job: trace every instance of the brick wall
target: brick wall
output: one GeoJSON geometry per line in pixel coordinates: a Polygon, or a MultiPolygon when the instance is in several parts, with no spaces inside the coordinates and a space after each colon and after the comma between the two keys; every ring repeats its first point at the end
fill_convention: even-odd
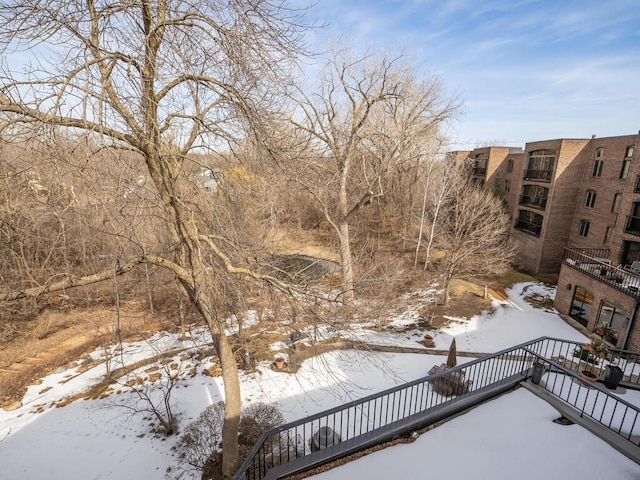
{"type": "Polygon", "coordinates": [[[544,213],[545,219],[542,234],[542,241],[540,261],[536,273],[554,273],[558,271],[564,255],[564,249],[568,244],[576,206],[576,202],[581,186],[581,180],[585,167],[581,155],[589,140],[559,140],[561,141],[527,144],[527,151],[543,148],[550,148],[556,150],[557,155],[553,181],[551,182],[548,202],[544,213]]]}
{"type": "MultiPolygon", "coordinates": [[[[577,286],[583,287],[591,292],[594,296],[592,312],[588,320],[587,330],[591,332],[595,329],[602,300],[612,304],[629,319],[633,313],[636,302],[634,298],[617,289],[610,286],[573,268],[563,264],[560,271],[554,305],[558,312],[568,315],[571,310],[572,300],[577,286]]],[[[633,320],[627,347],[634,344],[640,352],[640,328],[637,321],[633,320]]],[[[624,332],[619,332],[619,343],[621,344],[624,338],[624,332]]],[[[639,317],[638,312],[636,312],[636,319],[639,317]]]]}
{"type": "Polygon", "coordinates": [[[577,200],[576,209],[573,221],[572,233],[569,241],[571,246],[582,248],[611,248],[611,259],[615,264],[620,261],[623,240],[640,241],[640,237],[636,237],[624,233],[627,216],[632,212],[632,205],[634,201],[640,201],[640,195],[633,192],[637,176],[640,174],[640,166],[637,161],[638,153],[636,152],[631,162],[631,167],[626,179],[619,179],[627,147],[631,145],[637,144],[637,135],[592,139],[580,162],[585,165],[582,184],[577,200]],[[593,176],[593,170],[597,149],[602,149],[603,154],[601,158],[603,164],[601,176],[593,176]],[[584,237],[579,234],[579,225],[581,220],[586,220],[590,223],[588,235],[584,237]],[[622,194],[622,199],[618,212],[612,212],[613,201],[616,193],[622,194]],[[591,207],[586,205],[587,191],[595,192],[596,196],[595,206],[591,207]],[[605,233],[608,227],[612,227],[610,241],[605,245],[605,233]]]}

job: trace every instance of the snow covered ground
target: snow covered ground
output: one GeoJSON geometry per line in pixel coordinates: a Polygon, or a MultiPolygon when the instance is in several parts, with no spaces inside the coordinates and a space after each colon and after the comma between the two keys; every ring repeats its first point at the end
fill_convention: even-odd
{"type": "MultiPolygon", "coordinates": [[[[163,438],[151,433],[153,419],[129,411],[135,399],[127,385],[113,386],[114,393],[94,400],[78,400],[61,407],[55,407],[61,400],[84,391],[104,378],[105,366],[103,362],[89,368],[79,365],[64,372],[46,377],[41,384],[30,387],[20,409],[10,412],[0,410],[0,439],[9,434],[0,444],[0,478],[26,480],[55,479],[117,479],[128,478],[163,479],[168,467],[177,464],[172,449],[178,437],[163,438]]],[[[244,404],[258,401],[277,404],[288,421],[319,412],[345,402],[426,375],[431,366],[445,362],[442,356],[423,354],[396,354],[355,351],[334,351],[306,361],[296,374],[274,372],[267,361],[260,364],[257,372],[240,376],[244,404]]],[[[508,302],[494,302],[494,311],[468,319],[457,319],[441,332],[432,332],[438,349],[447,349],[451,339],[455,337],[460,351],[489,353],[535,338],[547,336],[583,341],[587,339],[571,328],[554,313],[532,308],[522,298],[528,294],[554,295],[552,290],[538,284],[517,284],[510,290],[508,302]]],[[[174,335],[158,334],[149,341],[125,344],[121,357],[128,364],[167,350],[177,350],[166,366],[174,371],[189,372],[178,383],[173,393],[173,409],[182,428],[197,416],[205,407],[223,398],[221,378],[202,374],[215,365],[198,359],[192,341],[182,342],[174,335]]],[[[417,340],[424,332],[412,331],[397,333],[359,326],[348,332],[362,340],[383,345],[418,346],[417,340]]],[[[529,443],[546,445],[555,432],[547,429],[534,429],[527,433],[515,433],[515,423],[507,423],[495,429],[508,432],[514,426],[513,437],[527,436],[529,443]]],[[[505,419],[533,401],[520,402],[520,393],[516,400],[500,407],[505,419]]],[[[597,441],[579,427],[570,428],[581,433],[562,442],[564,448],[575,443],[597,441]]],[[[430,472],[441,460],[440,454],[436,451],[420,456],[428,462],[424,470],[430,472]]],[[[616,452],[603,443],[594,448],[616,462],[616,452]]],[[[394,322],[410,322],[415,312],[410,309],[394,318],[394,322]]],[[[147,365],[138,371],[138,377],[151,379],[156,372],[147,365]]],[[[497,443],[495,448],[485,441],[483,446],[508,457],[508,452],[499,452],[509,446],[497,443]]],[[[457,440],[447,447],[465,457],[461,450],[457,440]]],[[[544,406],[532,409],[536,414],[552,415],[544,406]]],[[[336,335],[331,329],[319,329],[327,336],[336,335]]],[[[513,478],[513,471],[505,475],[490,478],[513,478]]],[[[204,333],[195,343],[201,344],[207,340],[204,333]]],[[[101,358],[97,350],[90,358],[94,361],[101,358]]],[[[640,479],[640,467],[634,464],[636,477],[640,479]]],[[[455,421],[464,423],[467,415],[455,421]]],[[[542,475],[536,478],[561,478],[542,475]]],[[[439,428],[423,437],[431,437],[439,428]]],[[[495,427],[488,425],[484,428],[493,431],[495,427]]]]}
{"type": "Polygon", "coordinates": [[[579,480],[599,478],[609,478],[619,480],[637,480],[640,476],[640,466],[578,425],[562,426],[551,421],[559,416],[554,408],[527,390],[520,389],[479,406],[470,412],[422,435],[414,443],[396,445],[312,477],[315,480],[363,479],[371,480],[439,478],[486,480],[505,479],[535,480],[548,479],[579,480]]]}

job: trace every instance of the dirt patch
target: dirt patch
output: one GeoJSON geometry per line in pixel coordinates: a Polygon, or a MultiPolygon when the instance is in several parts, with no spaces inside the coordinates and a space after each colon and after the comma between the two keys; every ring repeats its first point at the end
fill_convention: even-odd
{"type": "MultiPolygon", "coordinates": [[[[65,312],[44,312],[17,338],[2,348],[0,359],[0,407],[21,399],[29,386],[35,384],[37,380],[52,373],[57,369],[66,366],[96,349],[102,344],[115,341],[114,327],[116,314],[108,309],[96,309],[65,312]]],[[[151,323],[150,318],[138,304],[122,305],[120,313],[120,330],[123,340],[132,341],[138,340],[160,330],[175,328],[169,322],[151,323]]]]}
{"type": "Polygon", "coordinates": [[[330,260],[336,262],[340,262],[340,257],[337,251],[327,246],[332,242],[322,236],[328,237],[331,235],[320,231],[307,231],[300,229],[280,227],[271,231],[266,240],[269,247],[274,253],[286,255],[293,254],[300,254],[330,260]]]}
{"type": "Polygon", "coordinates": [[[432,317],[430,322],[431,328],[436,329],[446,325],[449,321],[445,316],[452,316],[464,318],[470,318],[491,307],[491,298],[484,298],[484,286],[467,280],[459,280],[457,279],[452,281],[450,292],[450,300],[449,305],[435,305],[429,307],[432,317]]]}
{"type": "Polygon", "coordinates": [[[554,306],[554,299],[552,298],[535,293],[532,293],[525,296],[524,300],[535,308],[543,310],[549,312],[555,311],[554,306]]]}

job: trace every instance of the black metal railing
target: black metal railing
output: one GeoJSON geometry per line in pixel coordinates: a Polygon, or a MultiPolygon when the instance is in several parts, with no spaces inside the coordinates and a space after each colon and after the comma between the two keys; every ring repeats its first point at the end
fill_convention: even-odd
{"type": "Polygon", "coordinates": [[[550,182],[552,178],[553,170],[547,169],[529,169],[525,171],[523,179],[526,180],[537,181],[550,182]]]}
{"type": "Polygon", "coordinates": [[[525,347],[527,351],[559,364],[564,368],[579,374],[585,368],[599,376],[603,376],[607,366],[616,366],[623,371],[623,381],[631,387],[640,389],[640,354],[626,350],[612,348],[607,350],[600,359],[594,354],[587,357],[587,362],[581,357],[582,343],[546,337],[532,342],[529,347],[525,347]]]}
{"type": "Polygon", "coordinates": [[[601,282],[627,294],[635,298],[640,299],[640,277],[628,270],[613,266],[607,258],[608,254],[608,250],[604,249],[595,249],[583,250],[570,248],[566,248],[564,262],[565,264],[590,276],[597,279],[601,282]]]}
{"type": "Polygon", "coordinates": [[[627,216],[627,220],[625,226],[625,233],[631,234],[636,236],[640,236],[640,217],[636,216],[627,216]]]}
{"type": "Polygon", "coordinates": [[[592,363],[581,361],[579,353],[582,343],[559,339],[543,337],[417,380],[369,396],[265,432],[244,461],[234,479],[238,480],[251,479],[280,478],[279,474],[269,474],[278,469],[288,475],[318,464],[313,457],[322,458],[322,464],[370,446],[372,439],[379,443],[390,439],[409,425],[414,429],[434,410],[445,409],[449,404],[478,398],[477,403],[483,401],[492,387],[516,384],[534,375],[534,363],[542,364],[546,377],[541,386],[585,415],[637,445],[640,426],[640,410],[597,385],[595,389],[595,406],[587,410],[587,402],[574,392],[591,384],[579,377],[580,370],[587,369],[602,377],[607,365],[615,365],[623,370],[625,385],[640,389],[640,354],[612,349],[606,357],[592,363]],[[461,380],[453,391],[443,392],[441,386],[449,387],[453,378],[461,380]],[[301,460],[305,462],[298,471],[295,467],[281,469],[301,460]]]}
{"type": "Polygon", "coordinates": [[[477,167],[473,168],[473,175],[476,176],[485,176],[487,171],[487,168],[485,167],[477,167]]]}
{"type": "MultiPolygon", "coordinates": [[[[305,460],[305,469],[313,464],[313,456],[322,456],[326,462],[370,446],[374,438],[378,444],[389,440],[409,425],[414,429],[432,412],[449,404],[485,393],[493,387],[506,384],[515,385],[526,378],[531,367],[533,358],[521,347],[514,347],[423,378],[285,425],[266,432],[251,451],[234,478],[252,480],[277,477],[268,477],[268,471],[291,462],[305,460]],[[449,388],[455,383],[453,390],[443,392],[442,387],[449,388]]],[[[294,469],[288,470],[287,474],[295,473],[294,469]]]]}
{"type": "Polygon", "coordinates": [[[539,236],[541,232],[542,228],[542,223],[531,222],[523,219],[518,218],[514,227],[515,228],[537,236],[539,236]]]}
{"type": "MultiPolygon", "coordinates": [[[[592,363],[574,356],[582,344],[556,339],[546,338],[534,343],[529,347],[529,351],[537,356],[537,362],[545,373],[538,383],[538,385],[575,409],[581,417],[587,417],[636,446],[640,446],[640,409],[633,405],[598,383],[594,383],[582,378],[579,373],[586,370],[602,379],[606,366],[613,364],[605,358],[592,363]]],[[[640,367],[637,363],[638,355],[634,353],[627,357],[627,363],[621,363],[621,358],[615,356],[632,352],[611,352],[612,358],[623,371],[625,383],[639,388],[637,371],[640,367]]]]}
{"type": "Polygon", "coordinates": [[[520,204],[536,208],[544,209],[546,208],[547,198],[545,197],[539,197],[527,195],[522,195],[520,199],[520,204]]]}

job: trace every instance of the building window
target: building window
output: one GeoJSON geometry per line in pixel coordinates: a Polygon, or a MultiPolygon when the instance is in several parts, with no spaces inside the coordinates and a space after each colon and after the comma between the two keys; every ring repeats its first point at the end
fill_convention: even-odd
{"type": "Polygon", "coordinates": [[[585,203],[585,207],[590,208],[594,208],[595,206],[596,198],[597,194],[596,191],[592,190],[587,190],[586,195],[585,203]]]}
{"type": "Polygon", "coordinates": [[[607,226],[606,228],[604,237],[603,242],[604,245],[609,245],[611,241],[611,238],[614,228],[613,226],[607,226]]]}
{"type": "Polygon", "coordinates": [[[625,158],[627,159],[631,159],[632,156],[633,158],[634,150],[634,146],[632,145],[626,148],[625,154],[625,158]]]}
{"type": "Polygon", "coordinates": [[[601,176],[604,162],[602,159],[596,159],[594,162],[592,173],[593,178],[594,177],[599,177],[601,176]]]}
{"type": "Polygon", "coordinates": [[[628,216],[627,221],[625,228],[625,232],[636,236],[640,236],[640,202],[634,202],[632,205],[631,215],[628,216]]]}
{"type": "Polygon", "coordinates": [[[598,148],[596,151],[595,156],[597,159],[602,158],[604,158],[604,148],[598,148]]]}
{"type": "Polygon", "coordinates": [[[545,187],[538,185],[523,185],[522,195],[520,199],[520,204],[529,206],[537,208],[545,209],[548,196],[549,189],[545,187]]]}
{"type": "Polygon", "coordinates": [[[604,335],[604,339],[614,344],[617,344],[619,333],[625,331],[628,323],[628,319],[622,311],[614,305],[606,301],[602,301],[596,325],[601,325],[609,327],[604,335]]]}
{"type": "Polygon", "coordinates": [[[476,154],[473,172],[473,176],[482,176],[486,175],[488,159],[489,155],[487,153],[476,154]]]}
{"type": "Polygon", "coordinates": [[[640,176],[639,174],[636,178],[636,181],[634,189],[634,193],[640,193],[640,176]]]}
{"type": "Polygon", "coordinates": [[[593,307],[594,297],[591,291],[577,285],[576,288],[569,315],[583,325],[587,326],[593,307]]]}
{"type": "Polygon", "coordinates": [[[551,181],[555,162],[555,151],[551,150],[536,150],[529,153],[527,169],[525,172],[524,179],[529,180],[549,182],[551,181]]]}
{"type": "Polygon", "coordinates": [[[521,230],[536,236],[539,236],[542,228],[543,216],[537,213],[531,211],[525,210],[519,210],[518,217],[514,228],[521,230]]]}
{"type": "Polygon", "coordinates": [[[611,211],[613,213],[618,213],[620,209],[620,206],[622,198],[622,193],[617,193],[615,194],[614,194],[611,211]]]}
{"type": "Polygon", "coordinates": [[[510,192],[510,180],[505,180],[504,191],[506,192],[510,192]]]}
{"type": "Polygon", "coordinates": [[[507,163],[507,173],[513,173],[514,163],[513,159],[509,159],[507,163]]]}
{"type": "Polygon", "coordinates": [[[627,158],[626,157],[623,161],[621,170],[619,178],[622,179],[626,179],[628,175],[631,163],[631,160],[627,158]]]}
{"type": "Polygon", "coordinates": [[[586,220],[581,220],[580,222],[579,231],[579,235],[583,237],[587,237],[589,232],[590,222],[586,220]]]}

